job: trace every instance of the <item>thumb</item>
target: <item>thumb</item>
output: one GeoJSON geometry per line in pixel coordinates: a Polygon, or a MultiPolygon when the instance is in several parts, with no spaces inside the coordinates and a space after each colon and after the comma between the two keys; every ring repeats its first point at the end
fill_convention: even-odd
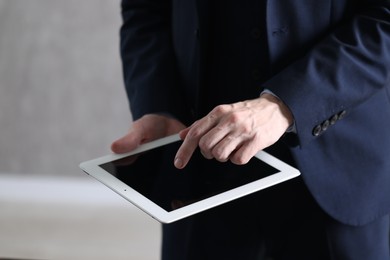
{"type": "Polygon", "coordinates": [[[129,152],[133,150],[139,146],[141,142],[142,138],[140,135],[134,134],[131,130],[129,133],[119,139],[115,141],[111,144],[111,149],[113,152],[118,154],[123,153],[129,152]]]}
{"type": "Polygon", "coordinates": [[[191,128],[192,127],[188,127],[184,129],[179,132],[179,137],[183,140],[185,139],[188,133],[191,128]]]}

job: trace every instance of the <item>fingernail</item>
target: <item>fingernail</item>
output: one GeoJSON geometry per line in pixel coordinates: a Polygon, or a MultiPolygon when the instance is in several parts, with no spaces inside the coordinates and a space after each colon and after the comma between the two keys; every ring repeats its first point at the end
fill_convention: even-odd
{"type": "Polygon", "coordinates": [[[183,163],[181,159],[180,158],[176,158],[174,162],[175,167],[181,169],[183,167],[183,163]]]}

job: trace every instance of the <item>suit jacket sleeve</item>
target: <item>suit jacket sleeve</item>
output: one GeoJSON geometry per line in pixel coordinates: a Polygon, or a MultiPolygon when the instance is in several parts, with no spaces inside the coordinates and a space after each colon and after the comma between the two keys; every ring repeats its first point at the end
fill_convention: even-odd
{"type": "MultiPolygon", "coordinates": [[[[309,52],[297,59],[278,73],[265,84],[265,88],[269,89],[283,100],[290,108],[295,118],[296,128],[300,147],[318,138],[312,134],[315,126],[343,110],[348,111],[361,104],[380,90],[388,87],[390,66],[390,1],[385,0],[363,2],[348,19],[339,21],[332,31],[326,33],[309,52]]],[[[316,23],[308,18],[303,24],[316,23]]],[[[268,36],[274,39],[280,35],[273,34],[268,36]]],[[[301,17],[306,15],[301,13],[301,17]]]]}
{"type": "Polygon", "coordinates": [[[123,67],[124,80],[126,89],[128,96],[133,119],[137,119],[145,114],[152,113],[164,113],[169,114],[179,119],[184,118],[184,100],[178,87],[178,83],[176,67],[172,46],[171,38],[170,9],[170,1],[162,0],[157,1],[147,0],[123,0],[121,5],[123,22],[120,32],[121,55],[123,67]]]}

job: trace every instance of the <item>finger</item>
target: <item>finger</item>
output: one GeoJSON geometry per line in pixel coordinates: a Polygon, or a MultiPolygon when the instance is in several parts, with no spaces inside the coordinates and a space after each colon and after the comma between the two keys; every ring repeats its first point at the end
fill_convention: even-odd
{"type": "Polygon", "coordinates": [[[226,162],[232,155],[242,144],[242,140],[240,137],[236,137],[232,135],[228,135],[220,141],[212,150],[212,156],[217,160],[221,162],[226,162]]]}
{"type": "Polygon", "coordinates": [[[211,153],[207,153],[202,150],[200,150],[200,152],[204,158],[208,159],[210,159],[208,160],[213,159],[213,155],[212,157],[211,153]]]}
{"type": "Polygon", "coordinates": [[[111,146],[111,150],[115,153],[119,153],[117,154],[129,152],[133,150],[140,145],[142,138],[140,135],[134,134],[131,130],[130,132],[121,138],[113,142],[111,146]]]}
{"type": "Polygon", "coordinates": [[[204,157],[208,159],[212,159],[215,157],[213,153],[215,146],[229,134],[230,128],[221,126],[217,125],[219,126],[217,126],[213,128],[202,137],[200,138],[199,145],[201,152],[204,157]]]}
{"type": "Polygon", "coordinates": [[[248,141],[242,145],[239,149],[231,154],[230,159],[231,162],[238,165],[243,165],[249,162],[250,159],[258,152],[254,145],[253,145],[251,141],[248,141]]]}
{"type": "Polygon", "coordinates": [[[197,147],[199,142],[195,139],[189,138],[185,138],[182,144],[178,150],[175,157],[174,164],[176,168],[181,169],[185,167],[189,161],[193,153],[197,147]]]}
{"type": "Polygon", "coordinates": [[[181,136],[183,136],[184,140],[177,153],[175,157],[174,163],[175,167],[180,169],[184,168],[187,164],[196,148],[198,147],[200,138],[212,128],[216,123],[218,119],[214,116],[209,114],[209,115],[195,122],[192,126],[182,131],[181,136]]]}
{"type": "Polygon", "coordinates": [[[184,140],[188,133],[190,129],[190,127],[188,127],[184,129],[179,132],[179,135],[180,139],[184,140]]]}
{"type": "Polygon", "coordinates": [[[177,152],[174,160],[174,164],[176,168],[181,169],[185,167],[190,159],[193,153],[198,146],[199,142],[199,140],[204,133],[204,130],[202,130],[204,127],[202,123],[202,120],[196,122],[191,126],[185,130],[184,129],[183,136],[186,135],[182,144],[179,148],[177,152]]]}

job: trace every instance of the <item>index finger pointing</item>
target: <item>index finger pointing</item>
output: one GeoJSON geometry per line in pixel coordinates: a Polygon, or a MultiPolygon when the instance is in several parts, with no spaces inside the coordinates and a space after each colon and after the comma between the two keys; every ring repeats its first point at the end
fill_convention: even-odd
{"type": "Polygon", "coordinates": [[[197,121],[191,126],[183,130],[180,135],[184,140],[182,144],[178,150],[175,157],[174,164],[176,168],[181,169],[185,167],[190,159],[195,150],[199,146],[199,141],[203,135],[209,131],[215,124],[219,119],[213,113],[209,113],[209,115],[197,121]]]}
{"type": "Polygon", "coordinates": [[[174,164],[176,168],[181,169],[185,167],[189,161],[191,157],[198,145],[198,140],[194,138],[190,138],[187,136],[180,147],[177,152],[174,160],[174,164]]]}

